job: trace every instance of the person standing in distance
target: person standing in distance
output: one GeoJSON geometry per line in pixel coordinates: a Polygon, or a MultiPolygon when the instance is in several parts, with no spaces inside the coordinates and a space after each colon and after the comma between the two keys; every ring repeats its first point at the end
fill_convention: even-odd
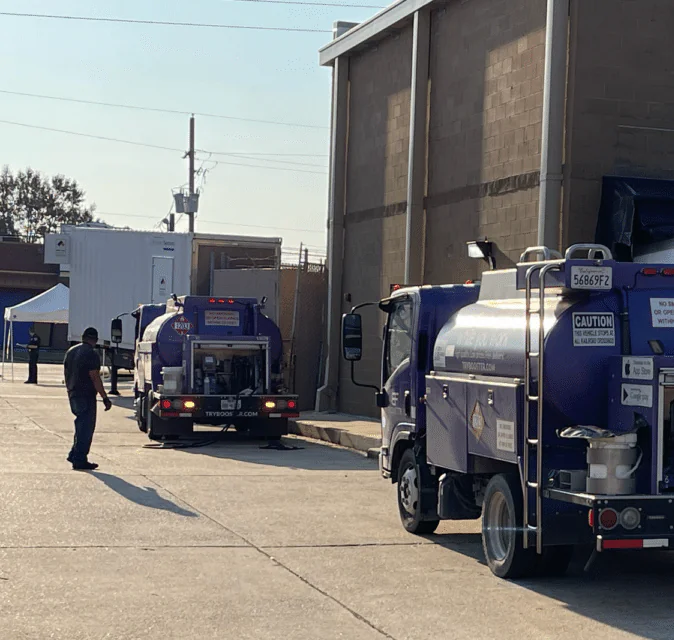
{"type": "Polygon", "coordinates": [[[98,341],[98,333],[95,328],[89,327],[83,333],[81,343],[72,347],[67,351],[64,361],[64,369],[66,385],[70,403],[71,410],[75,417],[75,430],[73,446],[67,458],[74,470],[95,470],[99,465],[87,461],[96,425],[96,394],[100,394],[105,407],[105,411],[109,411],[112,405],[105,391],[100,375],[101,361],[94,348],[98,341]]]}
{"type": "Polygon", "coordinates": [[[37,336],[33,327],[29,329],[30,340],[26,346],[29,356],[29,370],[28,379],[24,384],[38,384],[38,368],[37,366],[39,358],[39,353],[41,342],[39,336],[37,336]]]}

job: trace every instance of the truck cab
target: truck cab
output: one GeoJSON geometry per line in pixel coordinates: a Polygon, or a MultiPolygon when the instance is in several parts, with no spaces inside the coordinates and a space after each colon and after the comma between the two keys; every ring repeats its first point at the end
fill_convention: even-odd
{"type": "Polygon", "coordinates": [[[479,292],[479,284],[455,285],[397,288],[390,297],[381,301],[377,306],[388,315],[385,326],[381,371],[381,398],[382,442],[379,459],[380,469],[384,477],[397,481],[398,466],[404,450],[412,446],[415,440],[424,438],[426,425],[425,378],[433,363],[433,337],[444,324],[452,313],[476,300],[479,292]]]}

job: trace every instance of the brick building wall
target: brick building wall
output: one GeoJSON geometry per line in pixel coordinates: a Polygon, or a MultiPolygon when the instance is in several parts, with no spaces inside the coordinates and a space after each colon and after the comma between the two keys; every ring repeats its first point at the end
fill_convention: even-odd
{"type": "MultiPolygon", "coordinates": [[[[404,272],[405,218],[409,142],[412,33],[410,28],[379,43],[376,48],[365,51],[351,58],[349,70],[350,94],[345,231],[344,270],[342,289],[344,296],[343,311],[347,311],[355,304],[378,299],[389,292],[389,283],[401,282],[404,272]]],[[[366,310],[363,315],[365,352],[358,368],[358,377],[365,382],[378,382],[380,373],[381,329],[384,315],[372,310],[366,310]]],[[[358,414],[376,414],[371,390],[355,387],[350,381],[350,364],[341,362],[339,409],[358,414]]]]}
{"type": "Polygon", "coordinates": [[[475,278],[484,265],[467,257],[465,242],[485,235],[498,245],[497,265],[506,267],[518,258],[523,248],[535,244],[539,178],[544,64],[545,3],[537,0],[472,0],[466,3],[455,2],[431,13],[430,104],[426,238],[425,283],[441,283],[475,278]]]}
{"type": "MultiPolygon", "coordinates": [[[[453,0],[432,8],[430,17],[424,267],[424,283],[457,282],[478,277],[486,264],[466,257],[466,242],[484,236],[495,243],[497,267],[511,267],[525,248],[536,244],[541,153],[546,9],[545,0],[453,0]]],[[[602,176],[618,175],[674,178],[674,63],[669,51],[674,25],[674,3],[670,0],[571,0],[561,246],[594,240],[602,176]]],[[[343,295],[351,297],[342,308],[387,294],[389,283],[401,280],[404,267],[405,218],[411,62],[411,29],[408,22],[401,32],[350,55],[350,102],[347,171],[343,295]]],[[[365,327],[365,358],[357,368],[360,381],[377,384],[380,368],[381,316],[367,311],[362,315],[365,327]]],[[[340,374],[340,410],[375,414],[370,391],[354,388],[349,379],[349,368],[342,363],[340,374]]]]}
{"type": "Polygon", "coordinates": [[[572,0],[571,9],[569,82],[568,90],[563,244],[592,241],[594,237],[601,192],[601,179],[604,174],[674,179],[674,60],[671,54],[672,34],[674,30],[674,3],[669,0],[572,0]]]}

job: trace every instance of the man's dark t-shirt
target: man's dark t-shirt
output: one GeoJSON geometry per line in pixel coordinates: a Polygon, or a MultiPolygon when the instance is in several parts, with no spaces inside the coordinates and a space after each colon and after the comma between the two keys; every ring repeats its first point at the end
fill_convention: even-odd
{"type": "Polygon", "coordinates": [[[70,348],[66,354],[64,361],[64,368],[66,385],[69,397],[95,397],[96,391],[89,373],[94,370],[99,370],[101,365],[100,358],[92,346],[86,343],[81,343],[70,348]]]}
{"type": "Polygon", "coordinates": [[[39,337],[35,333],[30,339],[28,343],[29,352],[33,352],[38,353],[41,345],[41,341],[39,337]]]}

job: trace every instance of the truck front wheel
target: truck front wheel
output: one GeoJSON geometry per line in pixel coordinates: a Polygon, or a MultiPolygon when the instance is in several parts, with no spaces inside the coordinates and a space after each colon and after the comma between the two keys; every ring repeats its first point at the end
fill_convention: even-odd
{"type": "Polygon", "coordinates": [[[403,454],[399,463],[397,488],[399,512],[403,526],[410,533],[423,535],[434,533],[439,523],[435,510],[437,506],[437,488],[426,464],[418,459],[412,448],[408,448],[403,454]]]}
{"type": "Polygon", "coordinates": [[[537,557],[533,548],[525,549],[523,545],[522,525],[523,521],[523,504],[521,487],[515,475],[498,474],[492,477],[487,486],[483,502],[482,519],[482,543],[487,563],[492,573],[498,577],[510,579],[525,577],[534,573],[537,557]]]}

